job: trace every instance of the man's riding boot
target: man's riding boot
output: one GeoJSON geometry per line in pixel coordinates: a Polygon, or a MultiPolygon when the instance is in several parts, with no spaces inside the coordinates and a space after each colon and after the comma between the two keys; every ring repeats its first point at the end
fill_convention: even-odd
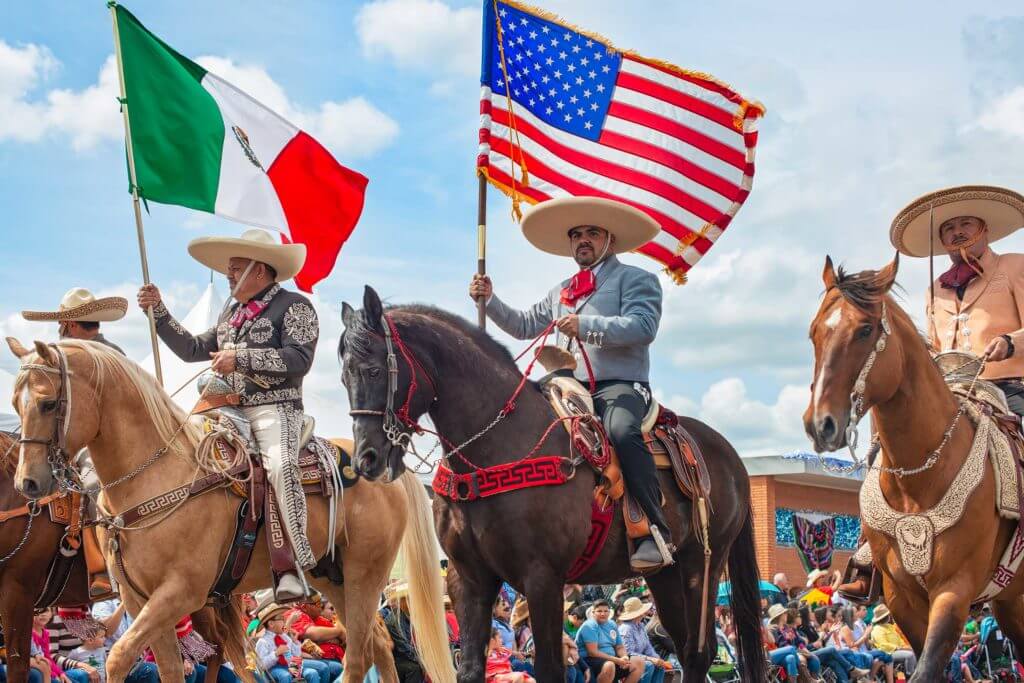
{"type": "Polygon", "coordinates": [[[649,536],[640,540],[636,547],[636,550],[630,558],[630,564],[635,569],[651,569],[662,566],[664,562],[662,555],[653,538],[649,536]]]}
{"type": "Polygon", "coordinates": [[[112,585],[107,570],[105,559],[100,550],[95,528],[90,526],[82,530],[82,535],[85,558],[90,580],[89,595],[91,599],[101,598],[112,593],[112,585]]]}
{"type": "Polygon", "coordinates": [[[857,550],[849,560],[845,576],[846,581],[837,587],[837,592],[845,599],[856,604],[867,604],[872,601],[873,584],[876,580],[870,547],[863,539],[857,550]]]}
{"type": "Polygon", "coordinates": [[[272,570],[277,580],[274,590],[275,601],[280,604],[300,600],[308,596],[308,587],[299,575],[291,545],[288,540],[279,512],[273,490],[269,490],[265,500],[266,535],[268,540],[272,570]]]}

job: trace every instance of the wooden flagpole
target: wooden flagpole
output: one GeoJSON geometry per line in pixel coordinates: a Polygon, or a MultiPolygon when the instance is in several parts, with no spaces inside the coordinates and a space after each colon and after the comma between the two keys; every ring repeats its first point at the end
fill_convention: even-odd
{"type": "MultiPolygon", "coordinates": [[[[112,20],[116,60],[118,71],[120,90],[120,105],[123,116],[130,183],[144,284],[150,284],[150,280],[140,200],[138,190],[128,107],[116,9],[116,2],[108,2],[112,20]]],[[[152,307],[147,309],[156,378],[162,387],[163,381],[155,321],[152,307]]]]}
{"type": "MultiPolygon", "coordinates": [[[[486,275],[486,216],[487,180],[481,172],[478,177],[479,183],[478,187],[477,240],[477,274],[486,275]]],[[[478,317],[478,326],[482,329],[486,329],[486,306],[487,302],[484,297],[479,297],[477,301],[478,317]]]]}

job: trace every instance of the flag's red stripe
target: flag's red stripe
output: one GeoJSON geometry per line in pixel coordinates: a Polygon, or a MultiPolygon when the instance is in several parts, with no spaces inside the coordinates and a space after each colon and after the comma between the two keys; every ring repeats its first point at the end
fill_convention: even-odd
{"type": "Polygon", "coordinates": [[[671,88],[662,84],[625,71],[620,71],[616,85],[625,88],[653,97],[691,112],[697,115],[715,122],[739,135],[734,125],[734,117],[728,112],[716,106],[685,93],[671,88]]]}
{"type": "Polygon", "coordinates": [[[664,165],[687,177],[732,201],[743,201],[739,198],[746,194],[743,188],[665,148],[619,133],[605,129],[598,140],[600,144],[664,165]]]}
{"type": "Polygon", "coordinates": [[[733,148],[678,122],[628,104],[613,100],[608,111],[608,115],[632,122],[672,136],[721,160],[741,170],[745,168],[745,154],[733,148]]]}
{"type": "MultiPolygon", "coordinates": [[[[660,227],[678,240],[696,232],[673,218],[654,208],[626,197],[611,194],[588,185],[564,175],[553,169],[529,153],[524,151],[522,153],[530,173],[562,189],[572,196],[593,196],[611,199],[631,205],[644,211],[657,221],[660,227]]],[[[513,149],[507,140],[495,136],[491,138],[492,151],[510,158],[513,149]]],[[[714,244],[705,238],[698,238],[694,245],[703,255],[714,244]]],[[[722,215],[722,219],[727,222],[728,216],[722,215]]],[[[519,158],[519,151],[517,147],[516,157],[519,158]]],[[[724,225],[718,224],[724,229],[724,225]]]]}
{"type": "MultiPolygon", "coordinates": [[[[710,205],[670,184],[649,174],[578,151],[551,138],[523,118],[516,116],[516,127],[521,135],[527,137],[544,148],[553,155],[561,158],[575,166],[592,171],[611,179],[651,192],[685,209],[692,214],[705,221],[714,221],[722,215],[722,210],[710,205]]],[[[507,111],[499,108],[494,108],[491,113],[493,122],[510,127],[510,118],[507,111]]]]}
{"type": "Polygon", "coordinates": [[[268,170],[267,174],[280,200],[287,223],[290,242],[306,244],[307,252],[305,264],[295,279],[299,288],[307,292],[312,291],[312,286],[330,274],[342,246],[353,230],[362,211],[367,178],[356,172],[342,166],[315,139],[300,131],[282,150],[268,170]]]}
{"type": "MultiPolygon", "coordinates": [[[[649,67],[663,72],[678,79],[695,84],[705,89],[716,93],[736,104],[740,105],[745,102],[744,98],[725,85],[696,76],[678,72],[663,65],[656,62],[623,54],[623,59],[628,59],[635,62],[644,64],[649,67]]],[[[748,110],[748,117],[752,115],[748,110]]]]}

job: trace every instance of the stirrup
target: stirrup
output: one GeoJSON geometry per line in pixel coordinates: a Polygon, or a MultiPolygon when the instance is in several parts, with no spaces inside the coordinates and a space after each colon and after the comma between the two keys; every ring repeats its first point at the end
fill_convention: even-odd
{"type": "Polygon", "coordinates": [[[669,566],[675,563],[673,555],[675,550],[675,546],[667,542],[662,535],[658,525],[650,524],[650,530],[656,546],[661,554],[663,562],[662,566],[669,566]]]}

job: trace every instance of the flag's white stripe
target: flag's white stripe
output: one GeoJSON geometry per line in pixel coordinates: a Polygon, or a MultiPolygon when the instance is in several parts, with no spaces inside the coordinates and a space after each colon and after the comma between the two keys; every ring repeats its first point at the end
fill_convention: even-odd
{"type": "Polygon", "coordinates": [[[235,87],[211,74],[206,74],[201,83],[217,103],[223,118],[225,129],[215,213],[250,225],[288,232],[288,225],[278,196],[266,172],[285,146],[297,134],[298,129],[235,87]],[[240,138],[246,140],[256,161],[250,159],[240,138]]]}
{"type": "MultiPolygon", "coordinates": [[[[521,106],[514,106],[516,115],[544,132],[550,138],[579,152],[647,174],[680,189],[723,212],[727,210],[732,200],[664,165],[630,153],[614,149],[547,125],[521,106]]],[[[507,106],[507,98],[495,95],[491,98],[493,109],[505,110],[507,106]]],[[[735,185],[740,185],[742,173],[733,167],[733,173],[730,179],[735,185]]]]}
{"type": "Polygon", "coordinates": [[[734,184],[740,184],[743,177],[743,172],[735,166],[707,153],[676,137],[653,129],[646,126],[612,116],[606,116],[604,129],[642,141],[671,152],[707,170],[728,180],[734,184]]]}
{"type": "Polygon", "coordinates": [[[621,62],[621,71],[635,75],[668,87],[701,100],[721,110],[731,118],[737,111],[739,107],[727,98],[718,93],[640,62],[625,58],[621,62]]]}
{"type": "MultiPolygon", "coordinates": [[[[657,210],[679,222],[691,230],[697,229],[704,224],[705,220],[691,213],[671,200],[649,191],[621,181],[608,178],[590,170],[579,167],[552,153],[520,130],[519,142],[525,152],[553,170],[571,179],[614,196],[623,197],[657,210]]],[[[511,129],[496,124],[492,124],[491,133],[492,138],[511,140],[511,129]]]]}
{"type": "MultiPolygon", "coordinates": [[[[530,188],[548,197],[558,197],[571,195],[562,187],[537,176],[531,175],[530,188]]],[[[666,249],[673,254],[677,252],[679,244],[679,240],[667,231],[661,229],[651,241],[666,249]]],[[[510,165],[510,158],[496,152],[491,152],[488,158],[489,164],[506,172],[510,165]]],[[[695,247],[689,246],[680,254],[689,265],[695,265],[703,255],[695,247]]],[[[719,236],[722,231],[717,228],[712,228],[709,232],[714,229],[719,236]]]]}
{"type": "Polygon", "coordinates": [[[633,106],[679,123],[697,131],[729,147],[742,156],[745,152],[746,147],[741,133],[733,129],[726,128],[708,118],[655,97],[617,85],[615,89],[612,100],[633,106]]]}

